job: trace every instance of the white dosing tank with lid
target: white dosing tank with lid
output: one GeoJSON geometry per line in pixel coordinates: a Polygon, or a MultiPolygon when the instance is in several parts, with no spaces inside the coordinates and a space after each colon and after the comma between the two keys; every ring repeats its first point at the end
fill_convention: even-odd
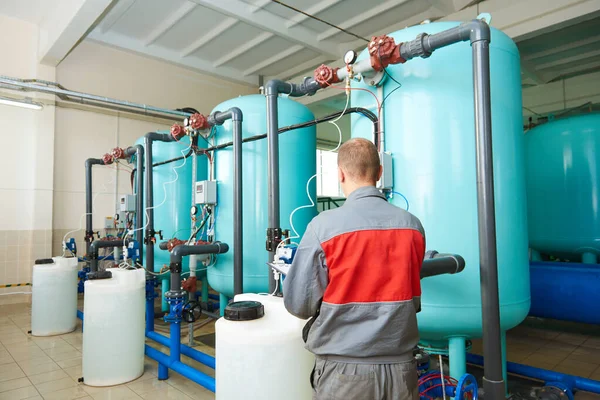
{"type": "Polygon", "coordinates": [[[91,386],[110,386],[125,383],[138,378],[143,374],[145,335],[144,329],[145,283],[145,271],[141,269],[132,269],[110,268],[112,277],[104,279],[92,279],[85,282],[82,371],[84,384],[91,386]]]}
{"type": "MultiPolygon", "coordinates": [[[[254,308],[256,313],[248,321],[247,316],[221,318],[216,323],[216,399],[221,400],[272,400],[284,398],[288,400],[303,400],[312,398],[312,390],[309,379],[315,360],[313,355],[305,349],[302,337],[302,330],[306,322],[288,313],[283,304],[283,298],[254,294],[235,295],[234,302],[243,302],[240,308],[254,308]],[[260,309],[261,304],[265,314],[260,309]]],[[[227,308],[236,305],[232,303],[227,308]]]]}
{"type": "Polygon", "coordinates": [[[49,336],[67,333],[75,330],[77,322],[77,284],[78,262],[77,258],[55,257],[51,259],[38,260],[33,267],[32,282],[32,299],[31,332],[33,336],[49,336]]]}

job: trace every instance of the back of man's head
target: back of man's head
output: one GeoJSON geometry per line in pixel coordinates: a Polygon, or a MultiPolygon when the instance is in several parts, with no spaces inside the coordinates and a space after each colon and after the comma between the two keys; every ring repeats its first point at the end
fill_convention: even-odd
{"type": "Polygon", "coordinates": [[[380,174],[380,159],[377,149],[373,143],[368,140],[361,138],[353,138],[343,144],[339,149],[337,162],[340,169],[353,181],[357,183],[367,183],[374,184],[379,180],[380,174]]]}

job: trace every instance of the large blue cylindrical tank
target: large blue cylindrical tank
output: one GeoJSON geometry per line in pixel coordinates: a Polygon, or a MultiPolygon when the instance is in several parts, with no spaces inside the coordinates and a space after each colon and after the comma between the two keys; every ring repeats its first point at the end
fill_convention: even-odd
{"type": "MultiPolygon", "coordinates": [[[[192,161],[190,156],[183,160],[179,160],[153,168],[154,206],[154,229],[162,232],[164,240],[168,240],[175,236],[180,239],[187,239],[191,233],[191,217],[190,213],[192,198],[192,161]]],[[[178,142],[167,142],[153,141],[153,164],[179,157],[189,154],[190,138],[186,136],[178,142]]],[[[155,256],[154,266],[157,273],[162,270],[167,270],[170,263],[170,253],[166,250],[161,250],[158,245],[160,240],[157,234],[157,245],[154,246],[155,256]]],[[[199,156],[197,164],[197,180],[207,179],[207,163],[203,156],[199,156]]],[[[184,272],[190,271],[187,256],[182,263],[184,272]]],[[[169,277],[169,273],[161,274],[159,278],[167,284],[169,277]]],[[[136,144],[144,144],[144,137],[136,140],[136,144]]],[[[144,227],[147,222],[145,211],[144,213],[144,227]]],[[[163,284],[163,289],[167,289],[169,285],[163,284]]],[[[167,303],[163,302],[163,310],[167,303]]]]}
{"type": "Polygon", "coordinates": [[[573,261],[580,261],[582,256],[587,253],[594,259],[600,252],[600,114],[589,114],[552,121],[534,128],[525,134],[529,235],[531,249],[557,256],[569,258],[573,261]]]}
{"type": "MultiPolygon", "coordinates": [[[[452,337],[469,338],[482,336],[482,314],[480,285],[474,114],[472,52],[469,41],[436,50],[430,58],[410,60],[404,64],[389,66],[386,71],[403,86],[392,93],[399,85],[388,77],[383,84],[384,111],[385,151],[393,153],[394,191],[402,193],[409,201],[410,211],[422,221],[426,234],[427,249],[460,254],[467,260],[463,273],[429,278],[422,280],[422,310],[418,315],[419,332],[423,341],[445,341],[452,337]]],[[[499,285],[502,329],[507,330],[519,324],[527,315],[530,303],[523,145],[520,61],[517,47],[508,36],[493,28],[490,49],[493,146],[499,285]]],[[[455,27],[459,23],[442,22],[411,27],[391,34],[397,43],[412,40],[421,32],[432,34],[455,27]]],[[[352,135],[372,139],[372,125],[366,118],[353,116],[352,135]]],[[[352,91],[352,106],[373,107],[374,99],[368,92],[352,91]]],[[[403,208],[407,204],[399,195],[391,200],[403,208]]],[[[377,90],[364,84],[353,85],[371,90],[377,90]]]]}
{"type": "MultiPolygon", "coordinates": [[[[243,269],[243,284],[244,292],[268,292],[268,254],[265,247],[268,222],[268,200],[267,139],[243,143],[243,269]]],[[[280,167],[280,215],[282,228],[289,228],[289,217],[292,211],[300,206],[311,204],[306,192],[307,181],[316,173],[316,130],[314,126],[282,133],[279,137],[280,167]]],[[[215,178],[218,183],[218,201],[215,226],[215,239],[227,243],[231,246],[229,252],[218,256],[216,266],[207,270],[210,287],[227,296],[233,296],[233,154],[232,147],[214,152],[215,178]]],[[[248,95],[229,100],[216,106],[214,111],[225,111],[232,107],[239,107],[243,114],[243,138],[266,133],[266,98],[262,95],[248,95]]],[[[313,120],[314,116],[306,106],[281,96],[278,102],[280,127],[313,120]]],[[[316,207],[308,207],[295,212],[293,222],[296,230],[301,237],[308,223],[316,214],[316,207]]],[[[216,144],[232,141],[232,121],[227,121],[216,129],[216,144]]],[[[316,200],[316,186],[313,179],[310,190],[312,198],[316,200]]]]}

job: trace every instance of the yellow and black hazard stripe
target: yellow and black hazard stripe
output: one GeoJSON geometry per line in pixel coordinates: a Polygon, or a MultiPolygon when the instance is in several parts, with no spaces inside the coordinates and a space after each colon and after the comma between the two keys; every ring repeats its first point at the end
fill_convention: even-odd
{"type": "Polygon", "coordinates": [[[12,284],[0,285],[0,288],[20,287],[21,286],[32,286],[32,284],[30,283],[18,283],[16,284],[12,284]]]}

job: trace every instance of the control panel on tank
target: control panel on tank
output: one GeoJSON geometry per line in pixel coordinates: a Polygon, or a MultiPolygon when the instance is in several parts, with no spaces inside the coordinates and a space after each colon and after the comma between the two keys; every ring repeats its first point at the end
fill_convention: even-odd
{"type": "Polygon", "coordinates": [[[217,181],[212,181],[205,180],[196,182],[195,189],[195,198],[196,204],[216,204],[217,200],[217,181]]]}

